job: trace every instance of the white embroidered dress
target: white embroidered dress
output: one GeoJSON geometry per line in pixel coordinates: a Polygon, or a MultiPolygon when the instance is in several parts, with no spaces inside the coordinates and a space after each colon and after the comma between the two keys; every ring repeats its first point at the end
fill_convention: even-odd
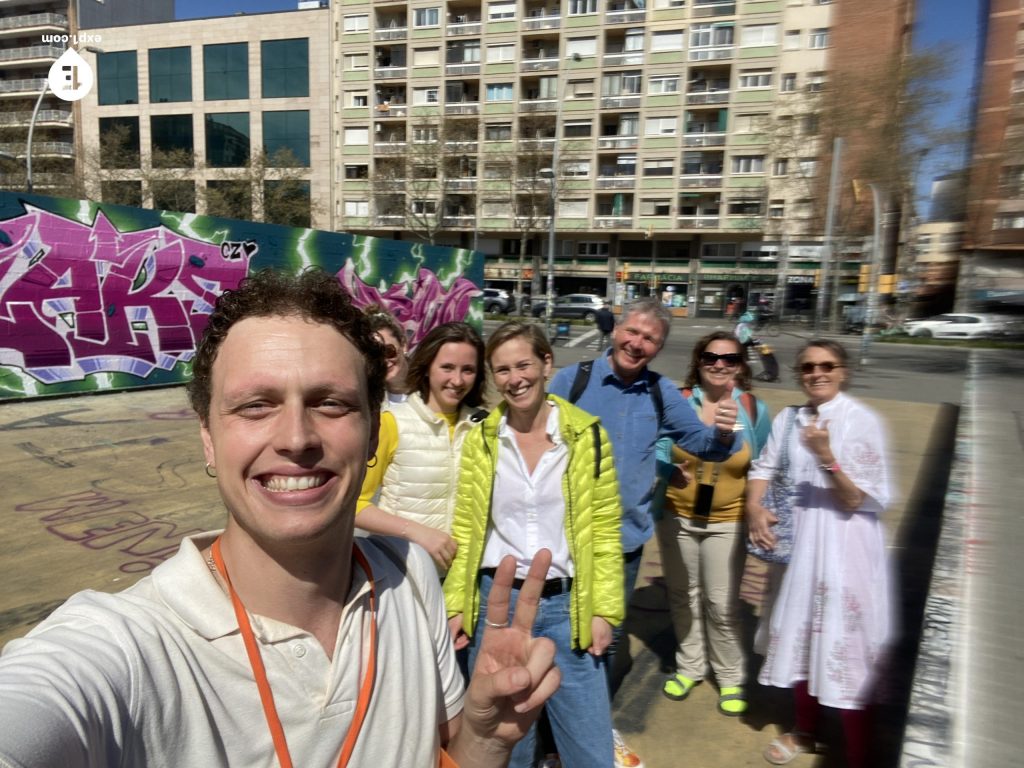
{"type": "MultiPolygon", "coordinates": [[[[866,496],[860,508],[854,513],[843,510],[836,502],[828,473],[820,468],[817,458],[803,444],[800,431],[813,419],[810,408],[801,407],[788,446],[792,473],[797,489],[794,505],[794,539],[792,556],[770,615],[767,655],[758,679],[762,684],[786,688],[806,679],[809,691],[822,705],[844,709],[861,709],[866,707],[880,659],[893,632],[888,565],[880,516],[890,498],[885,437],[880,418],[863,404],[841,393],[818,408],[819,424],[827,420],[832,450],[842,470],[866,496]]],[[[752,466],[749,479],[771,479],[781,455],[787,408],[776,416],[766,448],[752,466]]]]}

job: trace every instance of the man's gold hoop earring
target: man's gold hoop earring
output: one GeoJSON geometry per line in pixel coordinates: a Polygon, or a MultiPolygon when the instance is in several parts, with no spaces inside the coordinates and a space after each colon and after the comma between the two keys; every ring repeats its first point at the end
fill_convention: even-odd
{"type": "Polygon", "coordinates": [[[204,468],[205,473],[208,477],[216,479],[217,475],[215,469],[208,461],[204,468]]]}
{"type": "Polygon", "coordinates": [[[379,458],[375,455],[371,457],[371,458],[367,463],[367,468],[372,468],[376,466],[378,459],[379,458]]]}

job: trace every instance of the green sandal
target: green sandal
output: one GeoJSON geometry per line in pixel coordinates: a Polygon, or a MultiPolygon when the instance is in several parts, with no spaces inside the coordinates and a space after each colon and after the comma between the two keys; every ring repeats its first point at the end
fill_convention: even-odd
{"type": "Polygon", "coordinates": [[[662,692],[667,697],[673,700],[680,701],[686,699],[692,690],[700,681],[696,681],[677,673],[663,684],[662,692]]]}
{"type": "Polygon", "coordinates": [[[739,716],[745,713],[748,707],[744,692],[742,687],[737,686],[735,687],[724,687],[720,689],[720,693],[718,705],[718,711],[724,715],[734,717],[739,716]]]}

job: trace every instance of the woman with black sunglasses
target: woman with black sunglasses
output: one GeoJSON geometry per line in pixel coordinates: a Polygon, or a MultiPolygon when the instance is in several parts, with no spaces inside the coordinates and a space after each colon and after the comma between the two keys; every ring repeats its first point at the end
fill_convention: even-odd
{"type": "Polygon", "coordinates": [[[741,649],[739,619],[736,600],[739,558],[743,555],[742,534],[746,474],[768,436],[771,422],[766,405],[751,394],[751,374],[741,342],[729,332],[715,332],[700,339],[695,346],[683,394],[704,423],[713,425],[719,405],[729,399],[737,400],[742,447],[723,462],[702,461],[667,440],[658,441],[659,482],[652,505],[677,643],[675,673],[663,683],[662,694],[674,700],[684,700],[704,677],[709,661],[719,690],[718,709],[723,715],[738,716],[746,712],[744,655],[741,649]]]}
{"type": "Polygon", "coordinates": [[[773,515],[759,502],[785,453],[796,492],[793,501],[793,538],[791,558],[767,621],[767,655],[758,677],[761,684],[794,689],[795,729],[776,738],[763,752],[768,763],[787,764],[802,752],[813,752],[821,705],[840,710],[849,768],[867,766],[868,724],[867,705],[892,629],[888,571],[881,516],[889,500],[886,444],[882,422],[872,410],[842,392],[848,381],[847,353],[841,344],[827,340],[809,341],[797,356],[796,375],[809,401],[799,409],[785,440],[787,416],[781,413],[775,420],[767,446],[749,474],[747,509],[750,541],[768,549],[774,548],[773,515]]]}

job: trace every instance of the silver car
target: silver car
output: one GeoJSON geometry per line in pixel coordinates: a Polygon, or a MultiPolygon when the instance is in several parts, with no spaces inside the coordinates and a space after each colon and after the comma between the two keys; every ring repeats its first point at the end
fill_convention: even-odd
{"type": "MultiPolygon", "coordinates": [[[[555,298],[553,307],[552,316],[557,318],[583,319],[589,322],[593,321],[597,312],[604,304],[604,299],[596,295],[584,294],[570,294],[555,298]]],[[[539,318],[545,316],[547,303],[542,300],[533,303],[531,310],[534,317],[539,318]]]]}
{"type": "Polygon", "coordinates": [[[903,323],[904,330],[911,336],[944,339],[963,339],[996,337],[1004,334],[1007,329],[1006,318],[995,315],[960,313],[947,313],[930,318],[917,320],[909,320],[903,323]]]}

